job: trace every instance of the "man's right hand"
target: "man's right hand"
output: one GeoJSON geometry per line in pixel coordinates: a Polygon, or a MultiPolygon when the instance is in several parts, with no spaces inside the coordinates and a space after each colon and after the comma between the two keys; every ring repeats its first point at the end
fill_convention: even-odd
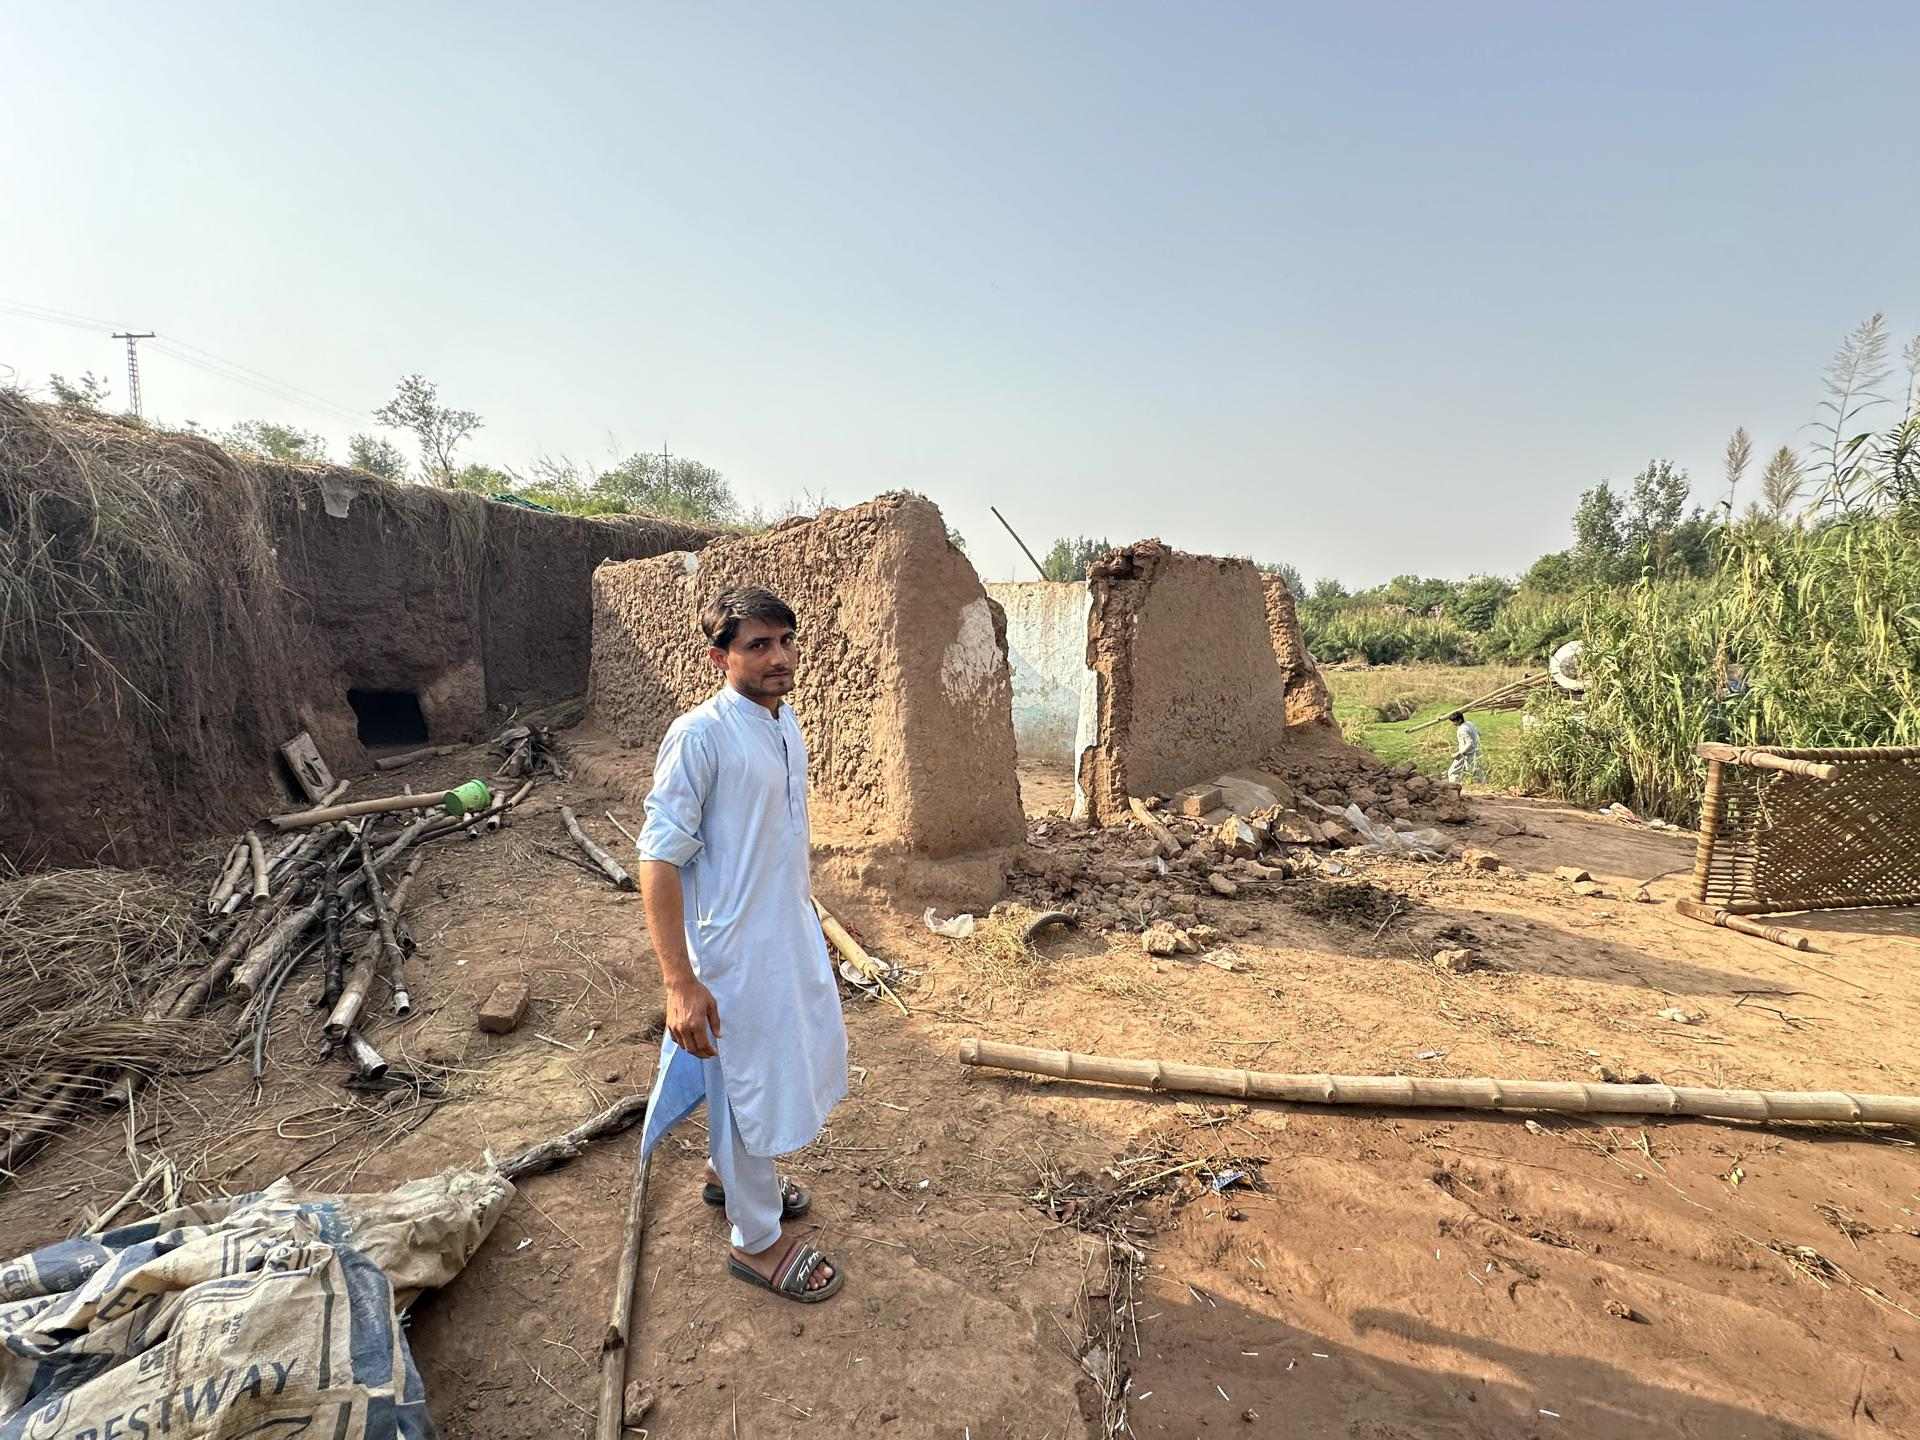
{"type": "Polygon", "coordinates": [[[717,1054],[715,1044],[721,1033],[721,1025],[716,1002],[710,990],[696,979],[668,988],[666,995],[666,1026],[676,1043],[689,1053],[699,1058],[712,1058],[717,1054]]]}

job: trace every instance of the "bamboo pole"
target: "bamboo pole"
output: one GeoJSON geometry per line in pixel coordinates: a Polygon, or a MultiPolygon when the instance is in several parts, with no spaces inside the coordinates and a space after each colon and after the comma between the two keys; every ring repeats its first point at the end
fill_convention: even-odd
{"type": "Polygon", "coordinates": [[[243,837],[252,871],[252,886],[251,903],[257,905],[268,898],[268,873],[266,857],[260,839],[253,831],[249,830],[243,837]]]}
{"type": "Polygon", "coordinates": [[[605,813],[608,820],[637,851],[639,844],[637,836],[623,825],[609,809],[605,813]]]}
{"type": "Polygon", "coordinates": [[[1823,780],[1831,780],[1839,774],[1839,765],[1777,755],[1764,749],[1736,746],[1715,742],[1706,742],[1697,746],[1696,753],[1706,759],[1823,780]]]}
{"type": "Polygon", "coordinates": [[[248,853],[243,843],[236,842],[229,854],[218,879],[209,895],[206,913],[213,915],[223,913],[223,908],[238,885],[248,863],[248,853]]]}
{"type": "Polygon", "coordinates": [[[323,1032],[328,1042],[341,1043],[357,1022],[372,982],[379,960],[379,946],[366,944],[361,950],[348,974],[339,997],[323,1026],[323,1032]]]}
{"type": "Polygon", "coordinates": [[[1167,1091],[1311,1103],[1466,1109],[1548,1110],[1581,1113],[1690,1115],[1756,1121],[1843,1121],[1913,1125],[1920,1122],[1920,1097],[1836,1092],[1724,1090],[1705,1088],[1472,1078],[1281,1074],[1082,1054],[997,1043],[970,1037],[961,1042],[961,1063],[1071,1079],[1167,1091]]]}
{"type": "Polygon", "coordinates": [[[337,820],[356,818],[361,816],[414,809],[440,808],[445,802],[445,794],[437,795],[402,794],[269,816],[269,821],[276,829],[285,830],[310,827],[337,820]]]}
{"type": "Polygon", "coordinates": [[[1530,688],[1538,684],[1541,677],[1527,674],[1517,681],[1511,682],[1472,700],[1450,707],[1446,713],[1426,722],[1410,727],[1403,733],[1412,734],[1441,723],[1453,713],[1464,713],[1484,706],[1490,701],[1505,697],[1509,692],[1522,688],[1530,688]]]}
{"type": "Polygon", "coordinates": [[[362,861],[361,872],[375,916],[395,1015],[404,1017],[411,1013],[412,1008],[404,971],[405,954],[396,935],[392,913],[388,905],[382,884],[375,870],[363,837],[361,847],[362,861]]]}
{"type": "Polygon", "coordinates": [[[1724,928],[1765,940],[1797,951],[1806,952],[1816,949],[1808,937],[1797,931],[1766,925],[1715,907],[1684,898],[1674,900],[1675,909],[1685,917],[1709,925],[1724,928]]]}
{"type": "Polygon", "coordinates": [[[1178,857],[1181,851],[1180,844],[1169,828],[1152,814],[1138,798],[1129,796],[1128,805],[1131,812],[1152,837],[1161,853],[1169,859],[1178,857]]]}
{"type": "Polygon", "coordinates": [[[878,986],[905,1016],[909,1013],[906,1006],[887,984],[884,978],[887,969],[869,955],[845,927],[822,906],[815,898],[812,902],[826,938],[869,982],[878,986]]]}
{"type": "Polygon", "coordinates": [[[643,1135],[635,1166],[609,1325],[602,1344],[600,1383],[594,1440],[620,1440],[623,1422],[625,1378],[629,1356],[635,1292],[644,1243],[644,1205],[650,1158],[643,1135]]]}
{"type": "Polygon", "coordinates": [[[457,747],[453,745],[442,745],[425,747],[402,753],[377,759],[374,762],[376,769],[385,772],[399,769],[423,759],[440,757],[454,753],[457,747]]]}
{"type": "Polygon", "coordinates": [[[484,821],[484,827],[488,832],[496,831],[505,823],[508,812],[524,800],[534,787],[535,781],[531,777],[522,783],[511,797],[489,810],[484,821]]]}
{"type": "Polygon", "coordinates": [[[631,892],[637,889],[633,878],[614,858],[587,835],[570,807],[563,806],[560,813],[568,831],[576,843],[619,890],[631,892]]]}
{"type": "Polygon", "coordinates": [[[1025,543],[996,507],[990,506],[990,510],[1034,566],[1042,581],[1049,581],[1050,577],[1025,543]]]}
{"type": "Polygon", "coordinates": [[[388,900],[388,908],[395,917],[402,913],[415,877],[426,858],[423,853],[416,853],[410,861],[399,882],[388,900]]]}

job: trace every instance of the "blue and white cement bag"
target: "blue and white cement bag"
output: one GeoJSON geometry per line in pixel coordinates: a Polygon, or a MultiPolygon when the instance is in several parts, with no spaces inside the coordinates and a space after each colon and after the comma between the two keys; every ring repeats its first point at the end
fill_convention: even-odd
{"type": "Polygon", "coordinates": [[[433,1436],[422,1385],[397,1316],[421,1291],[451,1282],[486,1238],[514,1189],[492,1172],[451,1171],[382,1193],[324,1196],[301,1193],[285,1179],[256,1194],[189,1206],[99,1235],[54,1243],[0,1266],[0,1440],[207,1440],[245,1436],[316,1440],[386,1440],[433,1436]]]}

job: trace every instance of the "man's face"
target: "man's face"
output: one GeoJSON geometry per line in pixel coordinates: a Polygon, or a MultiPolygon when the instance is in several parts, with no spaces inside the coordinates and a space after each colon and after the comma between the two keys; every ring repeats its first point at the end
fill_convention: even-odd
{"type": "Polygon", "coordinates": [[[709,647],[709,659],[725,675],[730,685],[743,696],[764,703],[775,701],[792,691],[797,663],[797,642],[794,630],[774,622],[748,619],[741,621],[730,648],[709,647]]]}

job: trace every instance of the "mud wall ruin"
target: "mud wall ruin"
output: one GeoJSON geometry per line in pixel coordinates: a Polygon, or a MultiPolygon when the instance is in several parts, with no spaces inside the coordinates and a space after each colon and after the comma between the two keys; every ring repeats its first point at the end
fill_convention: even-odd
{"type": "Polygon", "coordinates": [[[985,588],[1006,614],[1008,652],[1012,673],[1012,705],[1016,744],[1021,759],[1075,766],[1085,733],[1091,728],[1097,691],[1094,674],[1087,664],[1087,638],[1092,594],[1085,583],[1037,581],[990,584],[985,588]]]}
{"type": "Polygon", "coordinates": [[[0,565],[15,623],[0,627],[0,852],[17,865],[170,862],[191,839],[244,824],[293,797],[276,748],[304,728],[340,778],[372,769],[348,690],[413,694],[433,742],[478,736],[503,707],[549,703],[583,692],[587,678],[593,565],[705,544],[710,530],[654,520],[605,522],[550,515],[465,494],[383,482],[356,470],[243,461],[205,440],[0,396],[0,565]]]}
{"type": "Polygon", "coordinates": [[[753,535],[717,541],[698,553],[600,566],[593,576],[593,649],[588,720],[596,729],[632,746],[653,748],[675,716],[710,697],[720,684],[698,627],[698,610],[714,594],[731,586],[762,585],[781,595],[796,612],[802,654],[790,702],[808,740],[811,794],[817,811],[862,829],[872,841],[935,857],[1016,845],[1025,835],[1017,785],[1004,614],[985,592],[966,557],[950,543],[939,509],[920,497],[895,494],[753,535]]]}
{"type": "Polygon", "coordinates": [[[1265,609],[1274,655],[1284,675],[1286,715],[1288,726],[1308,725],[1335,726],[1331,693],[1307,645],[1298,618],[1296,600],[1282,576],[1267,573],[1263,576],[1265,609]]]}
{"type": "Polygon", "coordinates": [[[1185,554],[1151,539],[1110,553],[1090,566],[1089,658],[1098,674],[1097,730],[1080,758],[1078,781],[1091,817],[1105,824],[1126,816],[1129,796],[1163,795],[1236,769],[1258,765],[1282,743],[1287,722],[1285,676],[1276,663],[1261,574],[1250,561],[1185,554]]]}

